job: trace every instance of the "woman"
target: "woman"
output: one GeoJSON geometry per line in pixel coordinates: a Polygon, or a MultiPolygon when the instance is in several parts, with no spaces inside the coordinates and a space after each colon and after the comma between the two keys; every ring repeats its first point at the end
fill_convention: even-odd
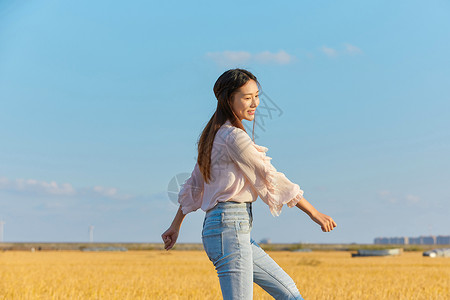
{"type": "Polygon", "coordinates": [[[201,208],[206,212],[202,232],[202,242],[208,257],[214,265],[219,278],[223,299],[253,299],[253,281],[276,299],[302,299],[300,294],[293,280],[250,236],[253,221],[252,204],[259,197],[268,205],[272,215],[279,216],[283,203],[290,207],[296,206],[309,215],[313,221],[321,226],[322,231],[328,232],[337,226],[332,218],[317,211],[303,196],[303,192],[298,185],[289,181],[283,173],[277,171],[270,162],[270,158],[265,153],[268,149],[255,143],[246,132],[242,124],[242,120],[254,121],[256,108],[259,104],[259,83],[252,73],[243,69],[232,69],[223,73],[217,80],[213,89],[218,102],[216,111],[204,129],[198,142],[198,159],[193,171],[182,187],[178,196],[179,209],[169,229],[161,235],[167,250],[171,249],[176,242],[181,224],[186,214],[201,208]]]}

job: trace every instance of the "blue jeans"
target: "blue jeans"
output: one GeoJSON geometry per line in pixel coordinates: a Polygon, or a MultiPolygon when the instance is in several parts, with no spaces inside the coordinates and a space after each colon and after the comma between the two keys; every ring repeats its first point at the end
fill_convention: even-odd
{"type": "Polygon", "coordinates": [[[220,202],[206,213],[203,224],[202,237],[203,246],[208,257],[215,267],[219,278],[223,299],[234,299],[245,300],[253,298],[253,281],[276,299],[303,299],[291,277],[250,237],[253,219],[251,207],[252,203],[241,203],[228,201],[220,202]]]}

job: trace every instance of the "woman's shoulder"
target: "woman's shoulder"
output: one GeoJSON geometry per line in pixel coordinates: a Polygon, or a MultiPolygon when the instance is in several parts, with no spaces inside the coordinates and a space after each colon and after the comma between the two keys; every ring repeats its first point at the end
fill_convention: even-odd
{"type": "Polygon", "coordinates": [[[233,143],[237,141],[240,141],[251,140],[251,139],[247,133],[247,132],[240,128],[236,127],[232,125],[225,124],[224,123],[219,130],[221,135],[223,139],[226,143],[233,143]]]}
{"type": "Polygon", "coordinates": [[[247,133],[247,132],[240,128],[234,126],[229,128],[224,132],[224,136],[223,139],[224,143],[229,150],[237,154],[242,153],[247,149],[253,145],[256,149],[256,146],[251,138],[247,133]]]}
{"type": "Polygon", "coordinates": [[[259,152],[260,152],[264,153],[268,151],[268,148],[264,146],[256,144],[251,138],[247,132],[240,128],[234,126],[230,126],[227,131],[227,135],[224,140],[227,145],[230,146],[240,148],[240,150],[242,150],[246,147],[250,146],[251,145],[259,152]]]}

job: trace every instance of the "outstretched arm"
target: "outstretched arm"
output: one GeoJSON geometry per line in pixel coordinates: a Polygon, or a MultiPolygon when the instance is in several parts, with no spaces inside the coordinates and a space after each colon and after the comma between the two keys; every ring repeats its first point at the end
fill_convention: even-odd
{"type": "Polygon", "coordinates": [[[200,208],[202,203],[203,194],[203,190],[204,184],[202,175],[200,171],[198,163],[196,163],[190,177],[186,180],[182,186],[178,195],[178,203],[180,203],[178,210],[174,219],[171,225],[161,236],[165,244],[164,248],[168,250],[172,248],[176,242],[182,222],[186,215],[187,214],[200,208]]]}
{"type": "Polygon", "coordinates": [[[322,231],[327,232],[328,232],[334,229],[337,225],[336,223],[331,217],[321,213],[314,208],[306,199],[302,197],[302,198],[296,205],[296,206],[310,216],[311,219],[319,225],[321,226],[322,231]]]}
{"type": "Polygon", "coordinates": [[[164,248],[167,250],[171,249],[174,245],[175,244],[178,237],[180,228],[183,221],[186,215],[182,213],[181,206],[179,206],[178,210],[171,225],[170,226],[161,236],[164,242],[164,248]]]}

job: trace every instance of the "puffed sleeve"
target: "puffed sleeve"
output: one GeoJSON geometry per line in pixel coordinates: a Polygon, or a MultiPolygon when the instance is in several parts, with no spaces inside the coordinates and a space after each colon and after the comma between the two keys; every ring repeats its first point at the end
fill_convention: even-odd
{"type": "Polygon", "coordinates": [[[201,207],[202,203],[203,194],[204,188],[204,181],[197,162],[192,172],[190,177],[186,180],[182,186],[178,195],[178,203],[180,204],[183,214],[187,214],[188,213],[196,210],[201,207]]]}
{"type": "Polygon", "coordinates": [[[277,171],[270,161],[271,157],[266,156],[265,152],[269,149],[255,144],[246,132],[238,128],[234,128],[226,138],[226,148],[231,158],[242,171],[252,186],[257,192],[261,199],[268,205],[273,216],[278,216],[280,215],[283,204],[287,204],[288,208],[296,205],[303,196],[303,192],[297,184],[293,183],[282,173],[277,171]]]}

